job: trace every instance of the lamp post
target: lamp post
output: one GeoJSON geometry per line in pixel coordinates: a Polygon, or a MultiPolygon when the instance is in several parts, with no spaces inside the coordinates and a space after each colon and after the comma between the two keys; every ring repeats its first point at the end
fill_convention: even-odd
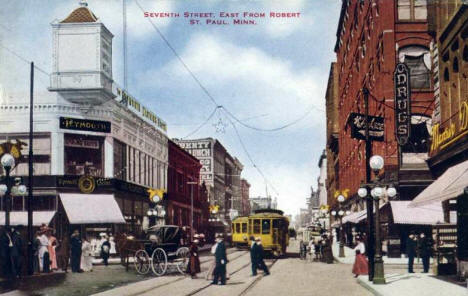
{"type": "Polygon", "coordinates": [[[339,203],[339,211],[332,211],[331,214],[336,217],[339,217],[340,225],[340,236],[339,253],[339,257],[343,258],[344,256],[345,258],[344,247],[344,233],[342,221],[342,217],[343,217],[345,213],[341,208],[342,208],[342,204],[345,200],[345,198],[344,196],[340,194],[337,198],[337,199],[339,203]]]}
{"type": "Polygon", "coordinates": [[[383,196],[394,197],[397,193],[395,188],[391,185],[385,188],[386,184],[381,183],[379,179],[378,175],[380,171],[384,166],[384,158],[378,155],[373,155],[370,159],[369,163],[372,170],[376,176],[372,184],[368,184],[367,183],[365,187],[361,187],[358,191],[358,195],[362,198],[368,197],[368,192],[367,188],[371,188],[371,200],[373,200],[375,204],[374,206],[375,210],[375,243],[376,241],[375,250],[374,269],[373,284],[385,284],[384,268],[382,256],[382,252],[380,228],[380,217],[379,204],[380,200],[383,196]]]}
{"type": "Polygon", "coordinates": [[[0,184],[0,195],[4,196],[5,219],[5,229],[8,229],[10,225],[10,216],[11,204],[10,197],[12,185],[10,175],[10,170],[15,166],[15,160],[13,156],[9,153],[5,153],[0,160],[1,164],[5,171],[5,184],[0,184]]]}
{"type": "Polygon", "coordinates": [[[193,228],[194,213],[193,196],[193,185],[197,185],[199,183],[197,182],[190,181],[186,183],[189,185],[191,185],[191,212],[190,229],[191,241],[193,241],[193,237],[194,233],[193,228]]]}

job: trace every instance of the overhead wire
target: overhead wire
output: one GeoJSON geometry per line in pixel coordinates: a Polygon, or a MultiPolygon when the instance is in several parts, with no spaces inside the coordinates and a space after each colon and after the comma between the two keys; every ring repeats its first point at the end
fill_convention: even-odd
{"type": "Polygon", "coordinates": [[[214,108],[214,109],[205,121],[201,123],[198,127],[181,139],[185,139],[193,135],[198,132],[201,128],[207,124],[215,114],[216,112],[221,106],[218,106],[214,108]]]}

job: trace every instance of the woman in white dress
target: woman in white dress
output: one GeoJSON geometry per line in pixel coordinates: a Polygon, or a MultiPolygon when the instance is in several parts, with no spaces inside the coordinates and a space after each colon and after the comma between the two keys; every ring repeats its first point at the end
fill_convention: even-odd
{"type": "Polygon", "coordinates": [[[109,239],[110,245],[110,257],[114,257],[117,254],[115,241],[113,236],[111,235],[109,239]]]}
{"type": "Polygon", "coordinates": [[[43,272],[49,272],[50,270],[50,262],[44,262],[50,260],[49,254],[48,252],[49,240],[44,231],[40,233],[42,234],[38,237],[39,241],[39,248],[38,252],[39,260],[40,271],[43,272]]]}
{"type": "Polygon", "coordinates": [[[81,265],[81,269],[86,272],[94,270],[93,269],[93,262],[92,264],[93,257],[93,253],[91,243],[85,238],[84,237],[82,244],[82,252],[81,265]]]}

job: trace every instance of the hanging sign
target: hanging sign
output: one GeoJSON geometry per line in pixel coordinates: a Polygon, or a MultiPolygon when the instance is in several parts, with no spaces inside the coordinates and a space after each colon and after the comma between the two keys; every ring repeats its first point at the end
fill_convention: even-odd
{"type": "Polygon", "coordinates": [[[64,117],[59,117],[60,129],[65,129],[87,131],[109,133],[111,132],[111,122],[94,120],[83,119],[64,117]]]}
{"type": "Polygon", "coordinates": [[[411,95],[410,84],[410,72],[407,66],[403,63],[397,63],[394,74],[395,94],[395,127],[396,139],[399,145],[402,146],[406,144],[410,136],[411,113],[410,106],[410,99],[411,95]]]}
{"type": "MultiPolygon", "coordinates": [[[[351,113],[348,121],[351,127],[351,138],[366,140],[365,133],[366,122],[365,120],[366,118],[364,114],[356,113],[351,113]]],[[[384,141],[384,117],[368,116],[369,126],[369,139],[372,141],[384,141]]]]}

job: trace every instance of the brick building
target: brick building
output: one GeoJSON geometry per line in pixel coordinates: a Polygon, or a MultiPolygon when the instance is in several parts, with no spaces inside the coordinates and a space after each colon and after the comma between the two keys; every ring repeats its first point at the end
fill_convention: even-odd
{"type": "Polygon", "coordinates": [[[198,231],[203,231],[203,227],[207,225],[208,215],[208,202],[205,196],[201,194],[201,185],[199,185],[201,164],[199,160],[170,140],[168,144],[169,152],[168,187],[166,203],[167,211],[167,223],[172,225],[187,226],[191,226],[191,209],[192,189],[193,191],[193,228],[198,231]],[[196,184],[188,184],[188,182],[196,182],[196,184]]]}
{"type": "MultiPolygon", "coordinates": [[[[337,33],[337,40],[335,50],[337,57],[336,72],[330,72],[338,76],[338,110],[339,114],[338,125],[338,161],[338,190],[349,189],[349,201],[353,210],[361,210],[365,208],[364,201],[357,199],[357,190],[366,177],[365,141],[352,138],[348,120],[351,112],[364,114],[365,107],[362,89],[366,87],[369,91],[369,115],[384,118],[384,141],[372,143],[372,155],[382,155],[385,161],[384,176],[387,181],[398,184],[399,199],[412,199],[432,180],[425,161],[427,157],[432,110],[433,94],[431,79],[430,43],[432,38],[428,35],[427,12],[425,1],[410,0],[366,1],[351,0],[342,2],[342,6],[337,33]],[[405,146],[398,146],[395,135],[394,88],[393,73],[398,62],[404,62],[410,70],[411,96],[410,100],[411,114],[411,137],[405,146]]],[[[329,146],[333,141],[332,131],[329,136],[329,146]]],[[[329,92],[333,89],[329,84],[329,92]]]]}

